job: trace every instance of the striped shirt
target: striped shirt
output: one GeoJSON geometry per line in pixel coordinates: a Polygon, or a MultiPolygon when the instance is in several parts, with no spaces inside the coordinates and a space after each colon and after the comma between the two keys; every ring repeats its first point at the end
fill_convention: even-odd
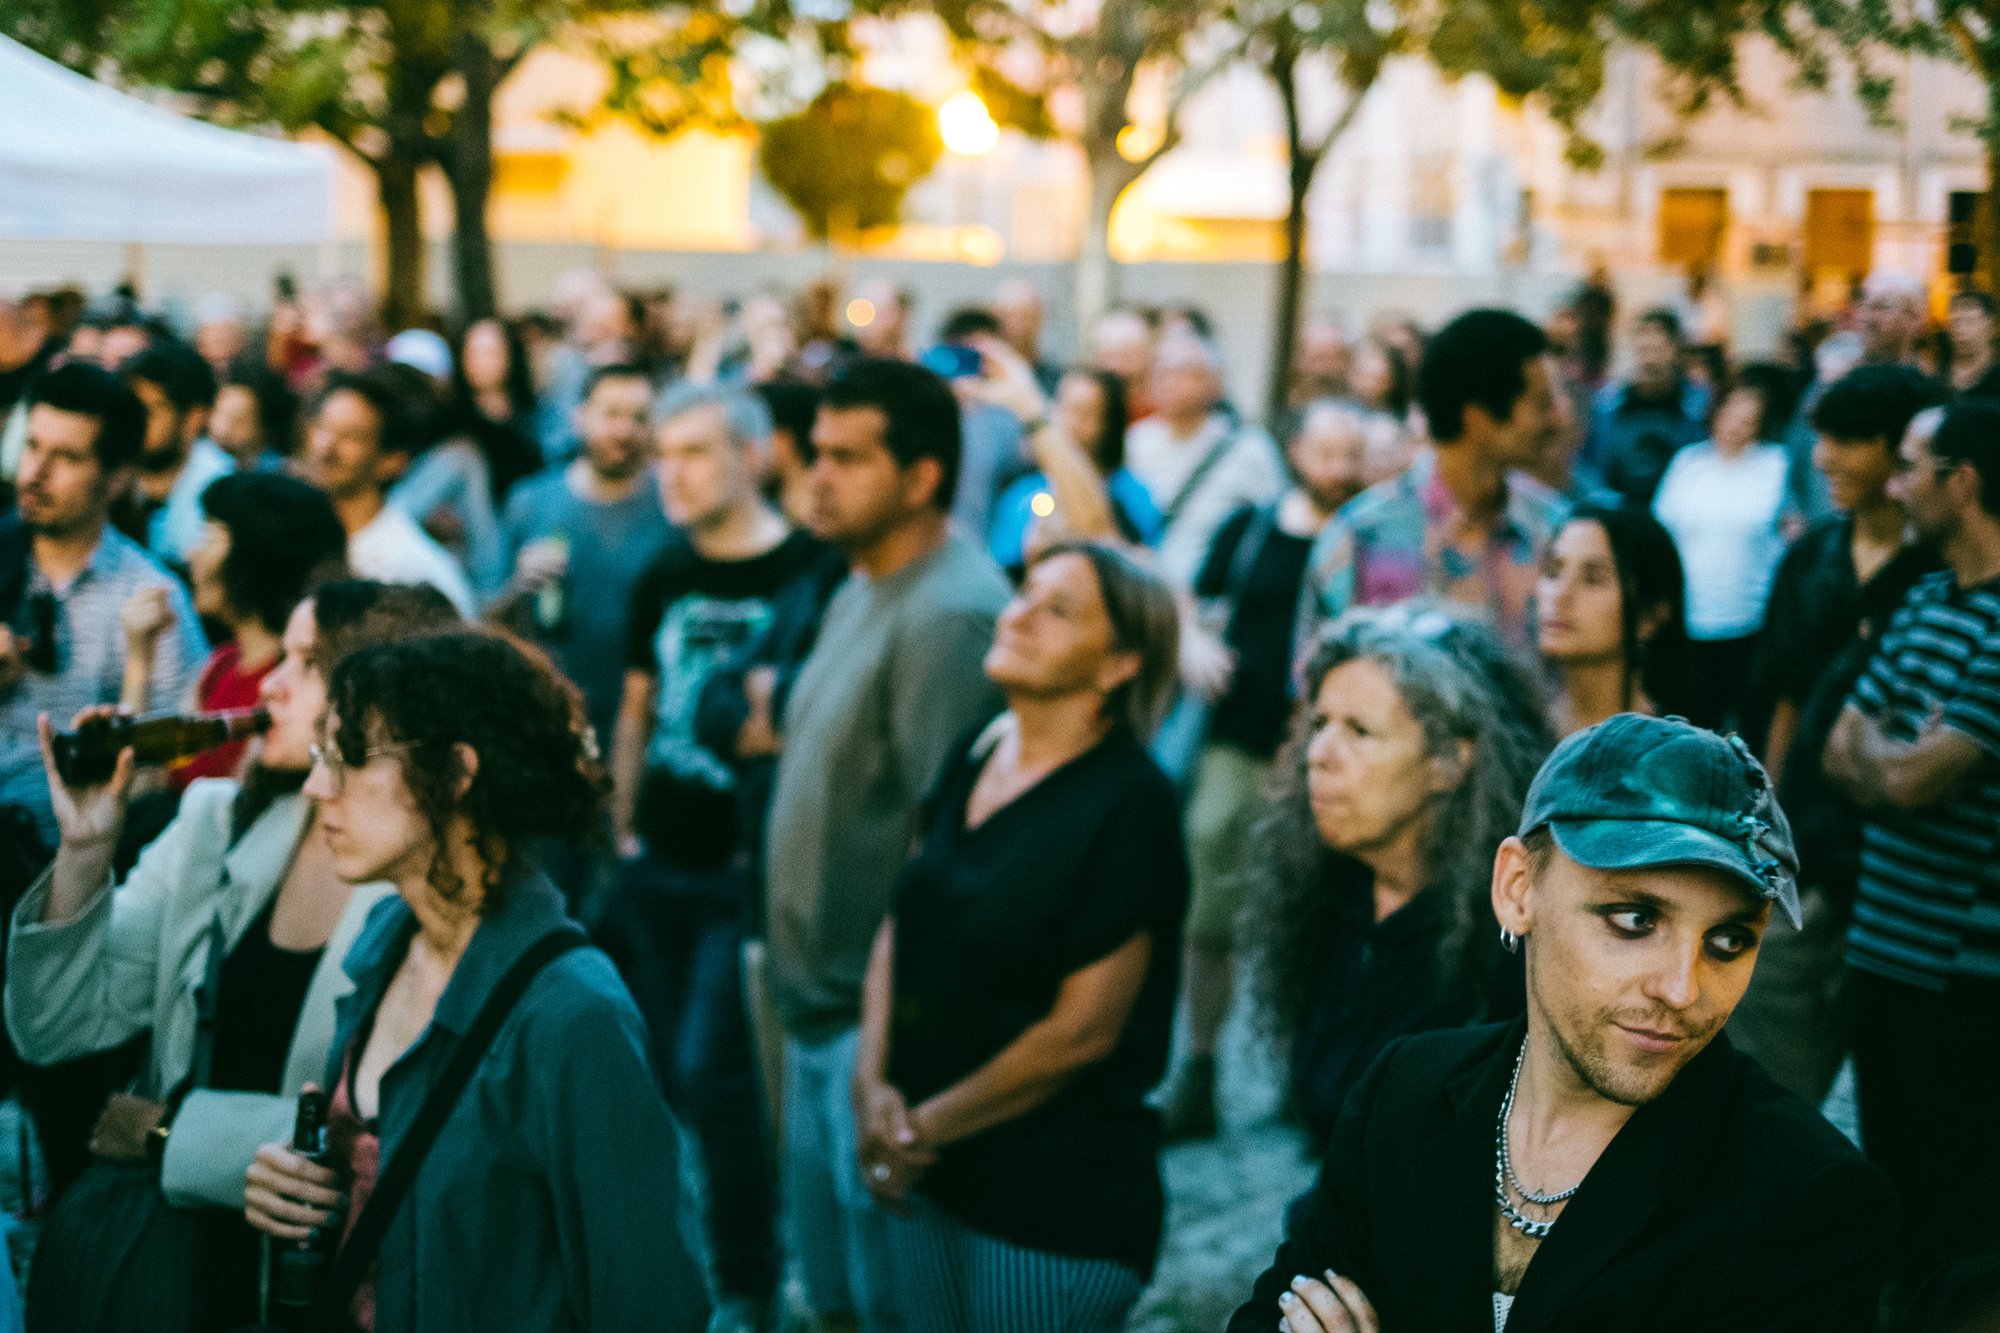
{"type": "Polygon", "coordinates": [[[2000,978],[2000,801],[2000,580],[1962,589],[1947,570],[1917,583],[1895,616],[1849,701],[1897,739],[1910,740],[1932,723],[1952,727],[1976,743],[1985,756],[1954,794],[1922,809],[1871,811],[1865,821],[1858,898],[1848,941],[1848,963],[1889,979],[1936,991],[1956,977],[2000,978]]]}
{"type": "Polygon", "coordinates": [[[45,711],[55,727],[66,727],[74,713],[87,706],[119,702],[126,658],[122,611],[127,598],[144,587],[166,587],[174,613],[173,622],[159,637],[154,648],[150,695],[155,709],[174,709],[187,704],[208,651],[199,621],[183,586],[134,542],[108,525],[90,561],[65,587],[55,588],[40,567],[31,563],[26,596],[52,598],[55,607],[56,673],[26,672],[12,692],[0,697],[0,802],[16,804],[30,811],[52,847],[57,835],[36,729],[36,715],[45,711]]]}

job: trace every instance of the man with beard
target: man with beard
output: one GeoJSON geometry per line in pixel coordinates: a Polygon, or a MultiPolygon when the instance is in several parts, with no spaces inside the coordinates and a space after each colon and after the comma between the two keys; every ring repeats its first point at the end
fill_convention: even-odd
{"type": "Polygon", "coordinates": [[[1797,924],[1796,853],[1765,773],[1742,744],[1678,721],[1622,714],[1564,740],[1535,779],[1519,829],[1497,852],[1491,900],[1506,946],[1526,951],[1527,1013],[1514,1023],[1413,1036],[1387,1048],[1349,1098],[1328,1148],[1320,1179],[1230,1333],[1364,1333],[1493,1328],[1499,1333],[1648,1333],[1697,1328],[1709,1333],[1858,1333],[1875,1328],[1882,1273],[1889,1262],[1893,1203],[1886,1184],[1809,1104],[1776,1086],[1720,1032],[1747,986],[1774,901],[1797,924]]]}
{"type": "Polygon", "coordinates": [[[27,392],[27,439],[18,477],[17,517],[0,526],[0,801],[27,808],[51,844],[56,831],[38,746],[35,718],[43,712],[61,726],[83,707],[117,702],[123,680],[126,639],[120,614],[127,600],[142,590],[160,589],[172,612],[170,624],[155,638],[150,675],[157,699],[176,700],[185,695],[208,652],[195,614],[181,585],[133,542],[108,525],[112,499],[129,491],[147,433],[147,412],[134,392],[109,371],[72,361],[34,380],[27,392]]]}
{"type": "Polygon", "coordinates": [[[2000,1249],[2000,1148],[1992,1129],[2000,1107],[2000,1066],[1993,1035],[2000,1022],[2000,887],[1993,871],[2000,844],[2000,403],[1972,397],[1948,407],[1930,430],[1920,418],[1902,440],[1902,469],[1889,484],[1919,536],[1935,545],[1946,567],[1915,585],[1897,610],[1833,728],[1822,757],[1827,778],[1864,809],[1857,900],[1847,938],[1851,1030],[1863,1143],[1900,1191],[1908,1224],[1898,1266],[1905,1293],[1955,1259],[2000,1249]]]}
{"type": "Polygon", "coordinates": [[[669,526],[647,469],[650,458],[648,418],[654,392],[648,374],[637,366],[613,365],[593,371],[573,424],[583,448],[580,455],[519,484],[509,497],[501,529],[514,581],[500,596],[503,603],[527,602],[535,636],[582,692],[601,746],[610,745],[621,696],[632,588],[668,539],[669,526]]]}
{"type": "Polygon", "coordinates": [[[146,410],[146,435],[139,463],[137,498],[143,521],[143,542],[158,561],[179,572],[186,569],[190,553],[201,538],[204,520],[199,497],[212,481],[235,470],[232,458],[208,436],[208,424],[218,391],[214,372],[192,348],[178,342],[161,342],[132,357],[119,370],[146,410]]]}

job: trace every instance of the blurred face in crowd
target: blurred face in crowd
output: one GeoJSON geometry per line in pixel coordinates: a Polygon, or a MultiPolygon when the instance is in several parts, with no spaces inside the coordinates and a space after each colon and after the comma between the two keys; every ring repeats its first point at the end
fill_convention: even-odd
{"type": "Polygon", "coordinates": [[[1090,453],[1102,470],[1103,460],[1095,455],[1105,436],[1107,405],[1103,388],[1087,374],[1067,374],[1059,381],[1052,417],[1064,437],[1090,453]]]}
{"type": "Polygon", "coordinates": [[[365,754],[341,754],[332,738],[338,734],[339,715],[329,712],[319,736],[320,760],[312,765],[304,791],[317,805],[316,816],[338,874],[353,884],[384,879],[400,886],[422,881],[433,861],[436,838],[405,777],[402,749],[384,738],[372,739],[365,754]]]}
{"type": "Polygon", "coordinates": [[[1524,368],[1526,387],[1504,421],[1494,421],[1476,404],[1467,406],[1465,413],[1468,426],[1479,416],[1491,423],[1486,445],[1497,462],[1514,467],[1533,467],[1549,457],[1559,446],[1570,425],[1571,414],[1567,395],[1560,391],[1560,373],[1551,356],[1545,355],[1529,359],[1524,368]]]}
{"type": "Polygon", "coordinates": [[[1509,838],[1496,859],[1494,905],[1501,924],[1526,940],[1531,1032],[1550,1032],[1562,1060],[1583,1085],[1610,1102],[1637,1107],[1655,1099],[1720,1030],[1746,991],[1771,906],[1724,873],[1704,867],[1657,867],[1628,871],[1602,871],[1581,866],[1554,849],[1539,872],[1532,871],[1520,841],[1509,838]]]}
{"type": "Polygon", "coordinates": [[[163,388],[149,381],[136,378],[127,381],[146,410],[146,430],[141,466],[150,471],[166,471],[177,467],[185,458],[188,450],[204,431],[209,413],[205,408],[194,408],[183,412],[176,407],[163,388]]]}
{"type": "Polygon", "coordinates": [[[1980,301],[1961,297],[1954,300],[1950,307],[1948,329],[1954,352],[1961,358],[1982,359],[1992,354],[1997,322],[1980,301]]]}
{"type": "Polygon", "coordinates": [[[657,472],[663,507],[670,522],[692,530],[711,529],[727,520],[758,495],[756,469],[751,449],[732,440],[722,407],[710,404],[690,409],[660,424],[656,437],[657,472]]]}
{"type": "Polygon", "coordinates": [[[507,338],[503,328],[496,319],[484,319],[475,323],[465,334],[462,351],[463,371],[468,383],[476,393],[504,392],[510,368],[510,356],[507,338]]]}
{"type": "Polygon", "coordinates": [[[1190,335],[1163,340],[1149,383],[1149,394],[1154,407],[1165,419],[1183,421],[1205,417],[1221,399],[1222,389],[1220,376],[1207,349],[1190,335]]]}
{"type": "Polygon", "coordinates": [[[935,460],[919,459],[907,468],[900,466],[886,444],[887,417],[876,407],[822,407],[817,414],[812,437],[816,456],[809,475],[810,526],[815,535],[847,553],[868,549],[915,516],[933,510],[941,475],[935,460]]]}
{"type": "Polygon", "coordinates": [[[1335,404],[1319,403],[1309,409],[1287,453],[1295,478],[1321,511],[1331,512],[1360,492],[1365,482],[1366,435],[1355,414],[1335,404]]]}
{"type": "Polygon", "coordinates": [[[897,289],[889,283],[875,279],[857,288],[856,298],[873,310],[872,319],[855,327],[855,338],[867,355],[874,357],[901,358],[907,350],[909,311],[897,289]]]}
{"type": "Polygon", "coordinates": [[[1386,409],[1394,384],[1394,371],[1388,350],[1375,339],[1365,340],[1356,350],[1348,377],[1349,396],[1370,408],[1386,409]]]}
{"type": "Polygon", "coordinates": [[[1543,556],[1536,593],[1538,647],[1546,660],[1565,665],[1616,661],[1624,655],[1623,594],[1619,574],[1608,534],[1600,523],[1588,519],[1566,522],[1543,556]]]}
{"type": "Polygon", "coordinates": [[[1896,287],[1885,287],[1866,294],[1856,309],[1855,327],[1861,338],[1864,360],[1873,363],[1897,363],[1907,360],[1923,327],[1924,313],[1920,298],[1916,293],[1896,287]]]}
{"type": "Polygon", "coordinates": [[[78,534],[102,525],[113,495],[130,484],[131,474],[125,468],[106,474],[94,449],[100,423],[94,418],[37,402],[28,412],[26,442],[17,478],[17,508],[25,525],[33,532],[55,536],[78,534]]]}
{"type": "Polygon", "coordinates": [[[592,357],[602,363],[608,360],[623,359],[638,333],[630,304],[621,293],[600,289],[587,298],[580,307],[576,328],[577,340],[590,350],[592,357]]]}
{"type": "Polygon", "coordinates": [[[1018,593],[998,618],[993,645],[983,662],[986,675],[1010,698],[1056,699],[1091,694],[1106,696],[1136,675],[1140,664],[1138,653],[1117,650],[1114,631],[1094,569],[1087,557],[1071,551],[1041,560],[1029,570],[1018,593]]]}
{"type": "Polygon", "coordinates": [[[640,376],[608,376],[598,380],[577,410],[576,425],[588,466],[601,479],[615,484],[637,475],[646,465],[652,392],[650,383],[640,376]]]}
{"type": "Polygon", "coordinates": [[[200,538],[189,553],[189,582],[196,611],[205,618],[221,621],[228,621],[233,615],[221,578],[222,567],[230,552],[232,537],[228,527],[210,518],[204,522],[200,538]]]}
{"type": "Polygon", "coordinates": [[[1896,442],[1880,439],[1843,440],[1822,434],[1817,437],[1813,452],[1813,463],[1827,481],[1830,498],[1836,507],[1851,512],[1883,500],[1890,484],[1902,466],[1896,442]]]}
{"type": "Polygon", "coordinates": [[[1038,356],[1044,315],[1041,297],[1032,284],[1022,280],[1014,280],[1002,285],[995,295],[991,309],[1001,326],[1001,337],[1018,352],[1032,361],[1038,356]]]}
{"type": "Polygon", "coordinates": [[[1656,394],[1666,392],[1676,381],[1680,367],[1681,345],[1656,320],[1642,320],[1634,329],[1631,345],[1634,381],[1645,391],[1656,394]]]}
{"type": "Polygon", "coordinates": [[[1372,659],[1360,658],[1339,664],[1326,674],[1312,700],[1311,731],[1306,754],[1308,795],[1321,842],[1332,849],[1363,857],[1420,831],[1435,801],[1461,781],[1462,766],[1446,765],[1428,756],[1423,728],[1410,711],[1387,668],[1372,659]]]}
{"type": "Polygon", "coordinates": [[[26,303],[0,297],[0,371],[11,371],[27,364],[40,348],[46,332],[45,324],[33,316],[26,303]]]}
{"type": "Polygon", "coordinates": [[[1345,334],[1339,326],[1327,320],[1313,320],[1305,324],[1300,331],[1295,363],[1297,378],[1313,393],[1336,393],[1347,385],[1350,373],[1351,355],[1345,334]]]}
{"type": "Polygon", "coordinates": [[[115,369],[150,346],[152,337],[143,327],[134,324],[112,326],[105,331],[99,353],[100,363],[110,369],[115,369]]]}
{"type": "Polygon", "coordinates": [[[1099,318],[1092,332],[1091,361],[1094,366],[1117,376],[1135,388],[1141,386],[1151,372],[1153,359],[1153,334],[1146,321],[1134,311],[1111,311],[1099,318]]]}
{"type": "Polygon", "coordinates": [[[362,494],[386,490],[408,461],[400,454],[385,450],[381,437],[383,424],[373,405],[359,393],[344,389],[329,393],[314,416],[306,434],[300,461],[307,479],[337,501],[362,494]]]}
{"type": "MultiPolygon", "coordinates": [[[[259,686],[260,702],[270,712],[271,724],[261,740],[260,762],[266,767],[285,772],[305,772],[311,765],[310,748],[316,739],[320,720],[327,703],[327,683],[314,657],[317,636],[314,603],[309,597],[295,608],[288,619],[281,640],[282,652],[278,661],[259,686]]],[[[213,523],[208,526],[221,532],[223,541],[220,554],[210,553],[216,570],[227,551],[227,530],[213,523]]],[[[210,613],[198,600],[197,609],[210,613]]],[[[197,598],[202,584],[197,580],[197,598]]]]}
{"type": "Polygon", "coordinates": [[[233,316],[220,316],[205,320],[197,327],[194,338],[194,349],[213,367],[226,368],[245,352],[249,343],[248,333],[241,318],[233,316]]]}
{"type": "MultiPolygon", "coordinates": [[[[1902,464],[1889,486],[1891,494],[1903,505],[1917,534],[1925,540],[1941,543],[1956,535],[1962,521],[1965,482],[1961,474],[1972,473],[1969,464],[1947,469],[1931,450],[1931,442],[1944,416],[1942,408],[1932,408],[1918,414],[1912,421],[1899,450],[1902,464]]],[[[1975,477],[1969,485],[1976,496],[1978,483],[1975,477]]]]}
{"type": "Polygon", "coordinates": [[[1737,387],[1728,392],[1716,409],[1712,429],[1714,443],[1720,448],[1731,451],[1746,448],[1758,442],[1766,403],[1762,391],[1746,387],[1737,387]]]}
{"type": "Polygon", "coordinates": [[[231,384],[220,387],[208,424],[209,433],[214,442],[234,457],[240,466],[250,466],[264,448],[263,425],[256,396],[247,386],[231,384]]]}

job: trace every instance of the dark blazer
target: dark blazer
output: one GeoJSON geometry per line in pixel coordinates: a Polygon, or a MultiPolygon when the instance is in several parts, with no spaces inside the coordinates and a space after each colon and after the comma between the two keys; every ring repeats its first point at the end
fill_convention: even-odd
{"type": "MultiPolygon", "coordinates": [[[[1594,1166],[1525,1272],[1506,1333],[1789,1333],[1854,1333],[1875,1329],[1877,1300],[1892,1247],[1894,1198],[1886,1181],[1804,1101],[1782,1090],[1719,1034],[1656,1101],[1638,1109],[1594,1166]]],[[[1490,1333],[1493,1326],[1494,1133],[1499,1108],[1526,1025],[1508,1024],[1418,1035],[1390,1045],[1353,1092],[1334,1132],[1317,1185],[1295,1213],[1276,1260],[1229,1323],[1230,1333],[1272,1333],[1281,1318],[1277,1298],[1294,1276],[1332,1270],[1357,1282],[1376,1307],[1384,1333],[1490,1333]]]]}

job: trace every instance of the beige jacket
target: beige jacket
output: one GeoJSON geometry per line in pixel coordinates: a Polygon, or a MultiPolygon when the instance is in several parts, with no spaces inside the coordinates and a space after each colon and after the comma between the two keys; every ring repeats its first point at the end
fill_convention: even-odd
{"type": "MultiPolygon", "coordinates": [[[[301,794],[280,797],[230,846],[231,812],[239,784],[217,779],[196,781],[185,793],[177,817],[144,852],[124,884],[98,894],[72,919],[58,923],[41,922],[50,879],[46,873],[18,904],[9,944],[4,1003],[6,1024],[24,1060],[43,1065],[118,1046],[151,1028],[151,1063],[139,1091],[163,1099],[186,1080],[195,1056],[199,991],[209,972],[211,931],[217,921],[231,949],[276,893],[306,825],[310,804],[301,794]]],[[[323,1078],[333,1034],[335,999],[353,988],[341,965],[370,908],[393,889],[378,883],[357,886],[311,978],[285,1062],[282,1085],[277,1095],[197,1090],[187,1096],[173,1122],[162,1168],[162,1190],[172,1204],[242,1207],[245,1171],[260,1145],[289,1138],[300,1087],[323,1078]]]]}

